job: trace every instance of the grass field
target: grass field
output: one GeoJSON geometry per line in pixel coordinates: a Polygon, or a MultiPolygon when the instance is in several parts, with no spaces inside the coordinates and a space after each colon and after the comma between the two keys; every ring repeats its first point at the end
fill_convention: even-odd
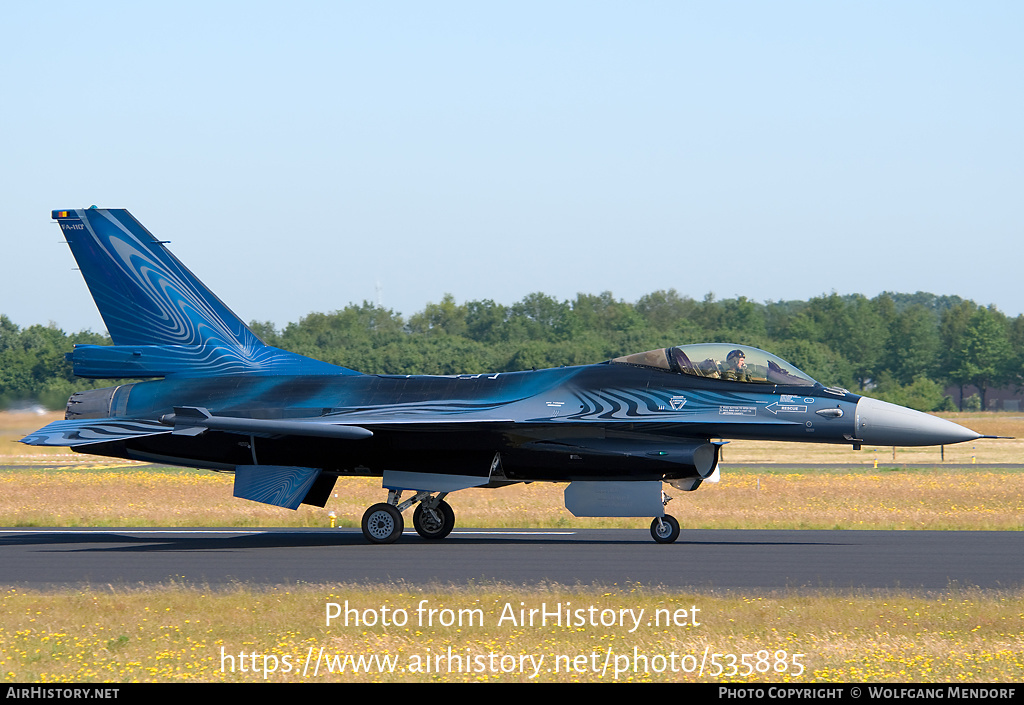
{"type": "MultiPolygon", "coordinates": [[[[1024,678],[1024,591],[982,591],[952,587],[938,595],[891,591],[866,594],[788,593],[753,595],[667,591],[655,586],[517,586],[305,585],[215,590],[175,585],[113,587],[99,592],[6,590],[0,600],[0,674],[9,682],[346,682],[555,681],[1020,683],[1024,678]],[[596,615],[622,614],[623,609],[687,617],[671,626],[529,625],[509,623],[506,610],[568,604],[596,615]],[[422,599],[445,614],[479,615],[478,623],[419,625],[416,609],[422,599]],[[377,624],[324,624],[327,604],[347,602],[377,624]],[[380,615],[405,610],[406,624],[381,626],[380,615]]],[[[1021,440],[988,440],[945,449],[944,462],[936,449],[879,449],[766,443],[732,443],[726,446],[721,482],[690,493],[674,491],[669,510],[690,528],[1024,529],[1024,471],[997,466],[1024,463],[1021,440]],[[778,465],[748,467],[773,459],[778,465]]],[[[32,449],[6,442],[45,423],[46,419],[0,414],[0,526],[328,526],[333,511],[341,525],[355,526],[366,506],[383,498],[379,479],[344,480],[325,509],[285,510],[232,498],[230,476],[32,449]]],[[[575,519],[562,508],[562,485],[536,483],[497,490],[465,490],[452,497],[460,526],[647,526],[644,520],[575,519]]],[[[1010,415],[981,415],[956,419],[982,433],[1023,436],[1024,419],[1010,415]]]]}
{"type": "Polygon", "coordinates": [[[134,590],[41,593],[7,590],[0,601],[0,672],[6,680],[20,682],[260,682],[343,682],[532,681],[579,682],[648,681],[693,682],[1020,682],[1024,677],[1022,593],[961,590],[930,596],[887,593],[854,596],[825,594],[745,595],[671,593],[651,587],[621,586],[588,589],[547,586],[530,589],[507,585],[425,588],[334,585],[212,591],[171,586],[134,590]],[[510,623],[520,609],[569,610],[571,624],[510,623]],[[354,611],[347,627],[341,615],[327,626],[326,611],[331,603],[354,611]],[[639,624],[628,616],[622,625],[609,625],[622,610],[644,611],[639,624]],[[377,625],[355,624],[355,613],[377,625]]]}
{"type": "MultiPolygon", "coordinates": [[[[666,487],[674,498],[667,508],[687,528],[1018,530],[1024,528],[1024,471],[989,469],[947,469],[905,470],[887,467],[859,470],[793,470],[737,467],[723,472],[721,482],[707,485],[690,494],[666,487]]],[[[95,466],[87,468],[36,468],[0,471],[0,526],[230,526],[241,527],[272,526],[329,527],[333,512],[337,526],[356,527],[369,504],[385,499],[379,478],[344,479],[324,509],[302,506],[297,512],[232,497],[232,476],[168,468],[95,466]]],[[[458,528],[615,527],[645,528],[650,520],[575,518],[563,508],[564,484],[537,483],[494,490],[467,489],[448,498],[457,512],[458,528]]]]}

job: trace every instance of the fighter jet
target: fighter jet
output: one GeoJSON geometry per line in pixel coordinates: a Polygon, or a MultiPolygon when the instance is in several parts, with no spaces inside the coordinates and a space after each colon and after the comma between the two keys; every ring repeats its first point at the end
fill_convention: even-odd
{"type": "Polygon", "coordinates": [[[587,365],[528,371],[441,376],[364,374],[268,346],[125,209],[85,209],[53,211],[112,338],[113,346],[77,345],[67,356],[77,377],[142,380],[76,393],[68,400],[66,417],[21,439],[28,445],[67,446],[77,452],[234,473],[234,496],[294,510],[302,503],[323,507],[340,477],[379,476],[388,499],[368,508],[362,518],[362,532],[371,543],[392,543],[404,533],[403,511],[413,507],[414,529],[425,539],[443,539],[453,530],[456,515],[445,497],[461,489],[540,481],[566,483],[565,506],[575,516],[653,517],[650,534],[658,543],[672,543],[679,535],[679,523],[665,511],[664,483],[685,492],[719,480],[720,447],[729,438],[862,445],[909,446],[953,444],[982,436],[950,421],[820,384],[781,358],[746,345],[708,344],[668,347],[587,365]]]}

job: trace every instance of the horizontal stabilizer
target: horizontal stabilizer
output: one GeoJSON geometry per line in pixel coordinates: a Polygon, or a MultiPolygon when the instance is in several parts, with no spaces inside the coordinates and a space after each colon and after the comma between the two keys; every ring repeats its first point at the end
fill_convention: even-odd
{"type": "Polygon", "coordinates": [[[125,440],[172,432],[171,428],[157,421],[147,420],[136,420],[117,418],[103,418],[99,419],[82,419],[55,421],[21,439],[22,443],[35,446],[75,446],[125,440]]]}
{"type": "Polygon", "coordinates": [[[295,510],[310,491],[321,472],[319,468],[288,466],[256,465],[244,465],[235,467],[234,486],[233,496],[263,503],[295,510]]]}

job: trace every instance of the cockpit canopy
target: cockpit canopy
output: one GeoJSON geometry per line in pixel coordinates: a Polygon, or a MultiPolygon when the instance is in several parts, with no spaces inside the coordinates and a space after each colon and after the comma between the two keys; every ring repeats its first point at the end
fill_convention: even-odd
{"type": "Polygon", "coordinates": [[[818,383],[789,363],[774,355],[753,347],[730,344],[711,343],[680,346],[659,349],[616,358],[610,362],[657,368],[695,376],[741,382],[793,386],[814,386],[818,383]]]}

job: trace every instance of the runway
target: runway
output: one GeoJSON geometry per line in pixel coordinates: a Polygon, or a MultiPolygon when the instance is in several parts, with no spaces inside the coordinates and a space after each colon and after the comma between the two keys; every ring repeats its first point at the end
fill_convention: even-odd
{"type": "Polygon", "coordinates": [[[404,582],[417,585],[503,583],[526,586],[547,583],[588,586],[637,584],[675,589],[760,591],[898,589],[916,591],[943,591],[955,586],[1000,589],[1024,588],[1024,532],[684,530],[676,544],[654,544],[647,530],[457,530],[442,542],[428,542],[409,531],[394,545],[369,545],[357,529],[125,529],[0,529],[0,585],[33,588],[158,585],[170,582],[221,587],[242,583],[264,585],[404,582]]]}

